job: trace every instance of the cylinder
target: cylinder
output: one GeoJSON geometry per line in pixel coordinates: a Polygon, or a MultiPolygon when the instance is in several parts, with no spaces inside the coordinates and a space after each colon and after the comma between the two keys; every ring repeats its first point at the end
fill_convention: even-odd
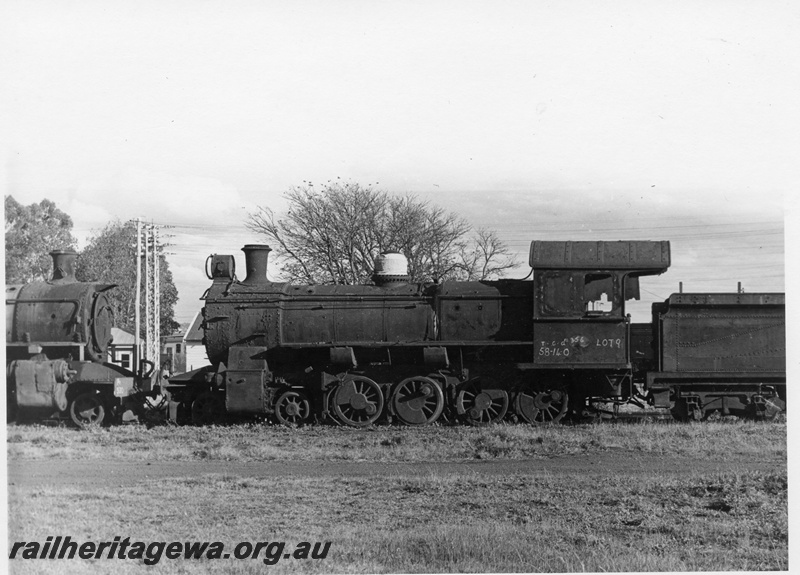
{"type": "Polygon", "coordinates": [[[67,408],[66,392],[70,374],[68,364],[63,360],[50,361],[46,360],[23,360],[12,362],[8,369],[9,384],[14,391],[17,408],[28,411],[34,410],[47,412],[56,409],[62,411],[67,408]]]}

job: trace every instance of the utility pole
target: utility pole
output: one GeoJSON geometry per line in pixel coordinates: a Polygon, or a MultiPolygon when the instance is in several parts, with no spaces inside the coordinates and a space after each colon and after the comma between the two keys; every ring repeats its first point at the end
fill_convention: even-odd
{"type": "Polygon", "coordinates": [[[152,346],[152,340],[153,336],[151,319],[153,304],[152,289],[153,279],[151,273],[151,244],[150,237],[152,225],[145,225],[144,231],[145,267],[145,345],[145,359],[149,361],[153,361],[152,346]]]}
{"type": "Polygon", "coordinates": [[[136,253],[136,275],[135,298],[135,321],[134,338],[133,371],[138,374],[140,369],[141,355],[140,329],[141,319],[140,315],[141,299],[140,290],[141,292],[141,262],[142,258],[141,249],[141,218],[136,218],[136,234],[137,238],[136,253]]]}
{"type": "Polygon", "coordinates": [[[157,368],[160,368],[161,361],[160,322],[160,241],[158,230],[154,225],[153,230],[153,275],[154,279],[153,284],[153,296],[154,300],[153,321],[154,359],[157,368]]]}
{"type": "Polygon", "coordinates": [[[156,226],[152,224],[144,224],[144,262],[145,284],[145,349],[144,358],[159,368],[160,358],[160,249],[158,235],[156,226]]]}
{"type": "Polygon", "coordinates": [[[134,369],[138,374],[142,360],[150,361],[157,370],[160,366],[160,314],[161,310],[160,295],[160,271],[161,249],[159,233],[156,225],[143,223],[141,218],[136,218],[136,268],[135,323],[135,365],[134,369]],[[141,280],[142,269],[144,273],[144,307],[145,339],[143,347],[141,343],[141,280]]]}

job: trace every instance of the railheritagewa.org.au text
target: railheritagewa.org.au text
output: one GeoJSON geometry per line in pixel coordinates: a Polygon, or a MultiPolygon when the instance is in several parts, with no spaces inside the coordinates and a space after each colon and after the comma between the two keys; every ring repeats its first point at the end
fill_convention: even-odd
{"type": "Polygon", "coordinates": [[[260,560],[267,565],[274,565],[282,560],[325,560],[330,549],[331,542],[300,542],[291,546],[281,541],[272,541],[240,542],[230,547],[223,542],[181,541],[154,541],[148,542],[133,540],[129,537],[115,536],[112,541],[93,542],[73,540],[71,536],[48,536],[44,542],[36,541],[18,541],[10,543],[9,560],[63,560],[86,559],[139,560],[148,565],[158,564],[162,559],[175,560],[188,560],[197,559],[212,560],[217,559],[260,560]]]}

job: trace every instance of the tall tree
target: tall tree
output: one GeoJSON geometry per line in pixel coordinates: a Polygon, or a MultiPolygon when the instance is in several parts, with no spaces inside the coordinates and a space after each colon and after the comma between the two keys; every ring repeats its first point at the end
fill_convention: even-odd
{"type": "Polygon", "coordinates": [[[52,275],[52,261],[48,252],[58,249],[75,248],[76,242],[71,232],[73,225],[72,218],[56,207],[55,203],[47,199],[27,206],[22,205],[9,195],[5,197],[5,266],[6,282],[10,284],[49,279],[52,275]]]}
{"type": "Polygon", "coordinates": [[[327,283],[356,284],[368,283],[373,275],[375,258],[382,252],[399,252],[407,257],[412,281],[438,281],[448,279],[489,279],[516,265],[508,250],[492,231],[479,230],[476,240],[469,237],[471,226],[461,217],[411,195],[395,196],[381,190],[351,182],[330,181],[317,189],[311,182],[292,188],[283,196],[289,201],[289,210],[279,217],[270,208],[262,207],[248,217],[246,224],[249,229],[262,234],[277,244],[283,274],[288,280],[300,283],[323,284],[327,283]]]}
{"type": "MultiPolygon", "coordinates": [[[[114,311],[116,326],[132,333],[135,329],[136,242],[136,225],[115,221],[110,223],[90,239],[88,245],[82,252],[77,261],[76,275],[80,281],[93,281],[116,284],[118,287],[109,293],[114,311]]],[[[168,263],[162,254],[159,258],[160,290],[160,329],[162,334],[170,334],[180,327],[174,318],[174,307],[178,299],[178,295],[168,263]]],[[[141,301],[144,301],[144,281],[142,281],[141,301]]],[[[144,262],[142,262],[141,278],[145,277],[144,262]]],[[[140,332],[144,336],[144,321],[140,332]]]]}

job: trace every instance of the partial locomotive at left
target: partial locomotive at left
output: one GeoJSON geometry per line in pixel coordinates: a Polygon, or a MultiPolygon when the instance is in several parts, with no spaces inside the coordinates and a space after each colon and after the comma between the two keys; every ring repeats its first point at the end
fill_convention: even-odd
{"type": "Polygon", "coordinates": [[[6,285],[7,404],[10,417],[20,420],[46,418],[51,416],[68,417],[79,427],[108,423],[128,408],[136,410],[141,403],[140,392],[150,391],[149,374],[138,374],[106,362],[113,321],[112,310],[106,295],[115,285],[76,281],[75,274],[76,252],[64,250],[51,251],[54,271],[51,279],[22,285],[6,285]]]}

